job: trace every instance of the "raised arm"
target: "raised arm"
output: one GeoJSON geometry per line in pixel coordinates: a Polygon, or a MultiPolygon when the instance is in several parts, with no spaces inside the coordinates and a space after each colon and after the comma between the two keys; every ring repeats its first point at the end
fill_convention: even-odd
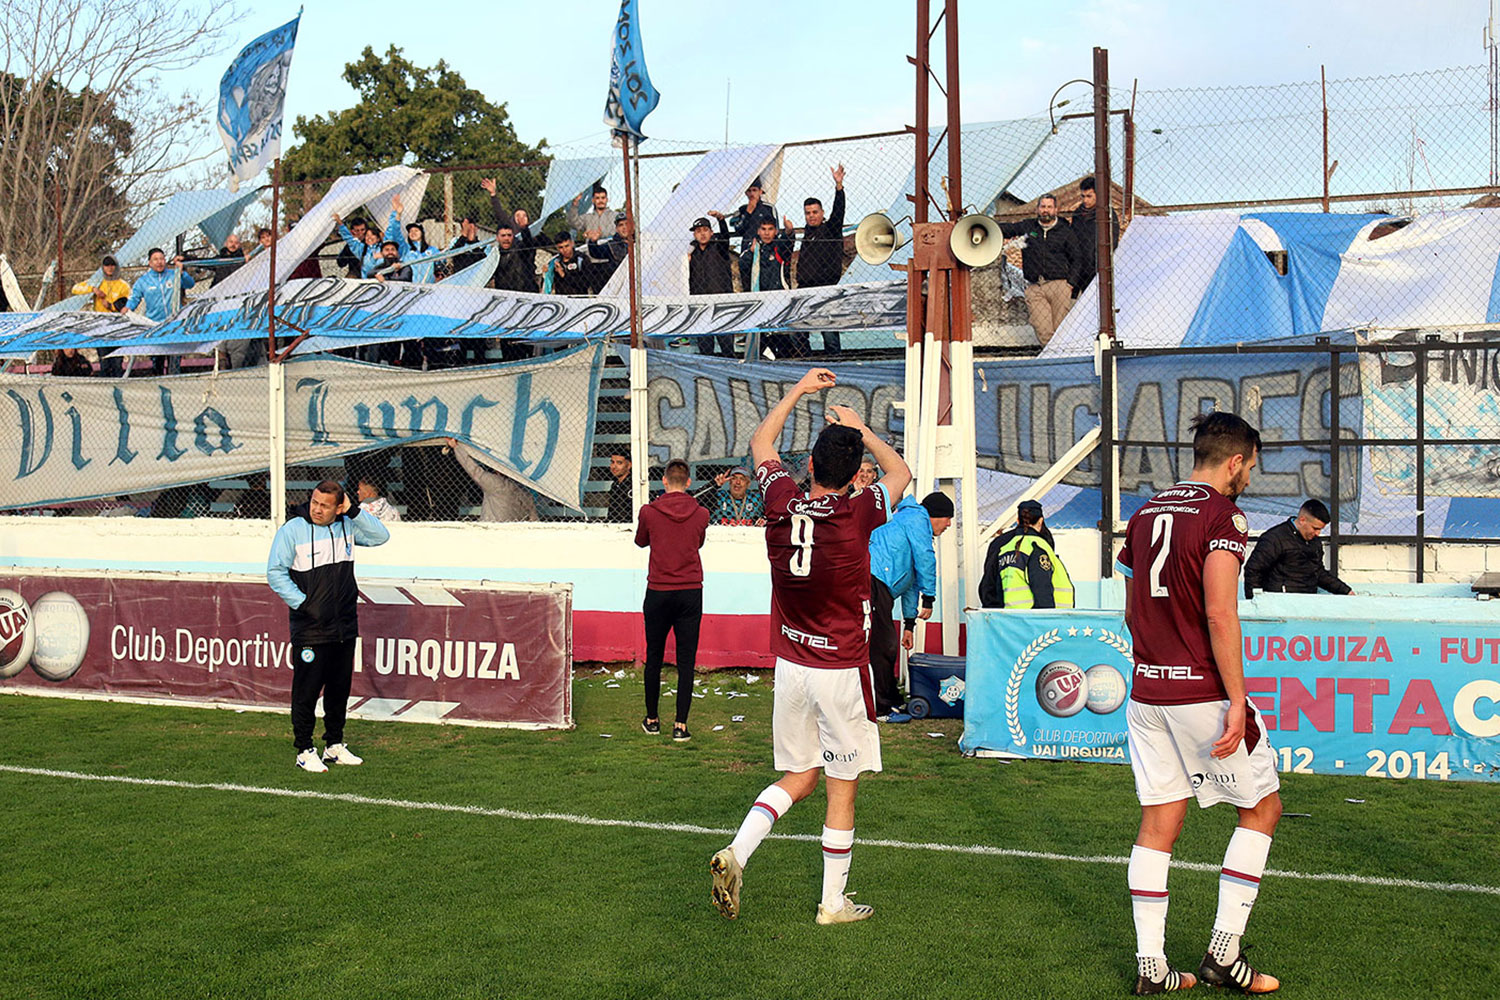
{"type": "Polygon", "coordinates": [[[885,491],[891,510],[896,507],[912,479],[910,470],[898,452],[889,444],[874,434],[854,410],[845,406],[834,406],[829,408],[825,416],[829,423],[837,423],[852,427],[860,432],[864,448],[870,453],[884,474],[879,482],[885,491]]]}
{"type": "Polygon", "coordinates": [[[832,387],[836,382],[835,374],[825,368],[812,368],[788,390],[760,423],[752,434],[750,441],[750,450],[753,463],[758,467],[766,461],[779,461],[777,442],[787,419],[802,397],[832,387]]]}

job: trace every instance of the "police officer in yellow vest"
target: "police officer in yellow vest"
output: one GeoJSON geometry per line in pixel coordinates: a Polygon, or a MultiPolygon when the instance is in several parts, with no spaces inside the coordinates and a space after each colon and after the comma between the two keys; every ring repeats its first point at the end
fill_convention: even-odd
{"type": "Polygon", "coordinates": [[[1045,524],[1041,505],[1036,500],[1026,500],[1018,506],[1018,527],[994,539],[987,552],[979,592],[981,606],[1017,609],[1072,608],[1074,604],[1074,588],[1066,569],[1054,549],[1052,536],[1045,524]]]}

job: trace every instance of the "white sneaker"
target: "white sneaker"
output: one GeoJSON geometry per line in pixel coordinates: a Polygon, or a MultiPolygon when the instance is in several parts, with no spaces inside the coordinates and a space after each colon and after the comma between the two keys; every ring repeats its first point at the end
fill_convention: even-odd
{"type": "Polygon", "coordinates": [[[296,766],[305,770],[316,773],[326,772],[328,768],[319,757],[315,749],[309,749],[300,752],[296,759],[296,766]]]}
{"type": "Polygon", "coordinates": [[[854,903],[851,898],[855,893],[846,893],[844,897],[844,905],[839,909],[830,911],[820,902],[817,909],[816,923],[822,925],[861,921],[867,919],[873,915],[873,907],[868,905],[854,903]]]}
{"type": "Polygon", "coordinates": [[[322,760],[325,764],[330,763],[344,765],[359,765],[363,763],[363,759],[355,754],[343,743],[331,744],[325,749],[322,760]]]}

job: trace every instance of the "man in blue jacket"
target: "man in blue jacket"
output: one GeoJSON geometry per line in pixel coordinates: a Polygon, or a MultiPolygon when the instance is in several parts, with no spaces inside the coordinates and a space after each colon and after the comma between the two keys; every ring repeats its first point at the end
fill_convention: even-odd
{"type": "Polygon", "coordinates": [[[148,254],[148,270],[134,282],[127,304],[127,309],[138,310],[148,318],[157,322],[165,322],[181,308],[181,293],[195,286],[195,278],[182,270],[183,260],[181,256],[174,258],[172,271],[168,273],[164,251],[159,248],[152,248],[148,254]]]}
{"type": "Polygon", "coordinates": [[[297,749],[296,766],[312,772],[325,772],[328,764],[357,765],[363,761],[346,746],[343,735],[358,631],[354,546],[378,546],[389,540],[389,530],[379,519],[352,502],[339,483],[326,479],[313,490],[306,511],[296,511],[275,534],[268,560],[266,577],[272,589],[289,607],[291,651],[293,670],[291,711],[294,740],[297,749]],[[325,752],[319,758],[313,743],[316,701],[323,695],[325,752]]]}
{"type": "Polygon", "coordinates": [[[954,515],[953,501],[941,492],[932,492],[919,503],[910,496],[902,500],[886,524],[876,529],[870,537],[871,593],[870,652],[878,719],[892,723],[910,722],[911,716],[903,711],[897,679],[898,645],[913,648],[915,619],[930,619],[937,588],[936,560],[932,541],[951,525],[954,515]],[[904,630],[899,645],[893,617],[894,600],[901,598],[904,630]]]}

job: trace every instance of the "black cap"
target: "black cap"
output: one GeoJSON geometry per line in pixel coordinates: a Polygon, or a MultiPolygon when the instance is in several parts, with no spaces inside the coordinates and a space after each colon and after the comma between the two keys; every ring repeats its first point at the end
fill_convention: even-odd
{"type": "Polygon", "coordinates": [[[614,219],[615,224],[618,225],[619,223],[627,221],[628,215],[624,211],[620,212],[617,212],[614,219]]]}
{"type": "Polygon", "coordinates": [[[746,191],[748,192],[751,188],[764,189],[761,176],[756,176],[747,187],[746,191]]]}
{"type": "Polygon", "coordinates": [[[1023,512],[1032,512],[1039,516],[1043,515],[1043,510],[1042,506],[1037,500],[1029,499],[1021,502],[1018,506],[1018,513],[1023,512]]]}
{"type": "Polygon", "coordinates": [[[955,510],[952,499],[942,492],[932,492],[922,499],[921,504],[931,518],[950,518],[954,516],[955,510]]]}
{"type": "Polygon", "coordinates": [[[694,230],[701,227],[706,228],[711,228],[710,220],[706,217],[699,217],[694,220],[690,228],[694,230]]]}
{"type": "Polygon", "coordinates": [[[116,259],[113,255],[106,255],[102,261],[101,266],[118,266],[118,263],[116,259]]]}

